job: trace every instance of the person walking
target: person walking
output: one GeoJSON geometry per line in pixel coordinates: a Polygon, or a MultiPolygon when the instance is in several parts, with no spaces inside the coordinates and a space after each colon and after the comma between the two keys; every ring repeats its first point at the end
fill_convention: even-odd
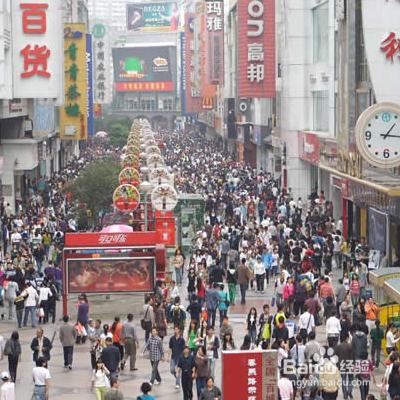
{"type": "Polygon", "coordinates": [[[206,382],[206,386],[202,391],[201,396],[200,394],[199,400],[220,400],[222,395],[221,391],[218,387],[214,385],[214,378],[210,377],[209,377],[206,382]]]}
{"type": "Polygon", "coordinates": [[[155,397],[149,394],[151,391],[152,388],[150,384],[151,383],[145,382],[141,385],[140,389],[142,393],[143,394],[139,396],[138,395],[137,400],[156,400],[155,397]]]}
{"type": "Polygon", "coordinates": [[[106,346],[101,353],[101,357],[103,361],[105,366],[109,370],[111,379],[118,376],[120,364],[120,353],[117,347],[113,345],[113,339],[110,337],[106,337],[105,342],[106,346]]]}
{"type": "Polygon", "coordinates": [[[145,303],[143,307],[144,312],[144,316],[142,320],[141,319],[142,324],[142,327],[145,331],[145,344],[149,340],[150,334],[153,327],[155,326],[155,322],[153,306],[153,298],[150,296],[146,296],[145,301],[145,303]]]}
{"type": "Polygon", "coordinates": [[[34,387],[33,396],[33,400],[49,400],[49,393],[51,377],[50,373],[47,366],[47,360],[43,357],[38,357],[36,361],[36,365],[33,369],[32,373],[33,375],[34,387]]]}
{"type": "Polygon", "coordinates": [[[188,346],[185,347],[177,365],[177,369],[181,377],[182,388],[183,396],[183,400],[193,400],[193,380],[195,376],[195,362],[188,346]]]}
{"type": "Polygon", "coordinates": [[[237,277],[238,275],[237,281],[239,285],[240,289],[241,297],[241,305],[246,304],[246,292],[248,288],[249,282],[252,277],[252,273],[246,263],[246,258],[242,258],[242,259],[237,271],[237,277]]]}
{"type": "Polygon", "coordinates": [[[116,316],[113,323],[110,328],[110,332],[112,333],[113,337],[113,343],[115,347],[117,347],[120,353],[121,366],[121,370],[123,369],[124,365],[122,362],[124,355],[124,347],[121,341],[121,336],[122,328],[123,324],[121,323],[120,318],[119,316],[116,316]]]}
{"type": "Polygon", "coordinates": [[[50,360],[50,352],[52,348],[52,346],[51,342],[48,338],[44,336],[44,332],[42,328],[38,328],[36,332],[36,337],[34,337],[31,343],[31,348],[33,352],[33,361],[35,362],[40,358],[44,358],[46,362],[50,360]]]}
{"type": "Polygon", "coordinates": [[[206,294],[205,298],[206,306],[208,312],[209,320],[210,325],[213,327],[215,326],[216,315],[216,311],[220,300],[220,296],[217,290],[216,291],[217,284],[214,283],[212,287],[212,288],[206,290],[206,294]]]}
{"type": "Polygon", "coordinates": [[[175,270],[176,282],[178,286],[182,285],[183,268],[184,264],[184,258],[179,248],[177,248],[173,257],[172,262],[173,265],[175,270]]]}
{"type": "Polygon", "coordinates": [[[133,314],[129,313],[127,316],[127,321],[123,324],[121,334],[121,340],[124,345],[124,356],[121,365],[121,369],[124,368],[127,360],[129,357],[130,365],[130,371],[137,371],[136,364],[136,359],[137,349],[139,345],[136,329],[133,323],[133,314]]]}
{"type": "Polygon", "coordinates": [[[17,331],[13,331],[11,336],[6,342],[4,347],[3,354],[8,357],[8,364],[10,376],[11,381],[15,383],[16,381],[17,368],[18,364],[21,354],[21,345],[19,339],[19,335],[17,331]]]}
{"type": "Polygon", "coordinates": [[[230,305],[235,305],[236,297],[237,274],[237,271],[234,264],[232,263],[231,263],[227,271],[227,277],[228,289],[230,305]]]}
{"type": "Polygon", "coordinates": [[[29,314],[31,315],[31,322],[32,328],[36,328],[36,308],[38,299],[38,295],[37,291],[33,288],[31,283],[32,282],[28,281],[27,286],[21,295],[25,298],[25,311],[24,315],[23,326],[26,327],[29,314]]]}
{"type": "Polygon", "coordinates": [[[197,397],[200,398],[201,393],[206,385],[207,377],[209,376],[209,372],[208,359],[206,350],[205,346],[199,346],[195,359],[195,373],[196,381],[197,397]]]}
{"type": "Polygon", "coordinates": [[[158,368],[159,362],[164,360],[164,352],[161,339],[159,338],[158,333],[156,328],[152,328],[151,335],[145,346],[144,350],[148,350],[150,355],[150,359],[152,370],[150,382],[152,384],[161,384],[161,377],[158,368]]]}
{"type": "Polygon", "coordinates": [[[17,320],[18,328],[22,328],[22,324],[24,311],[25,307],[25,300],[27,296],[26,294],[25,297],[18,291],[17,294],[17,296],[14,301],[15,308],[17,320]]]}
{"type": "Polygon", "coordinates": [[[18,283],[11,279],[8,283],[6,291],[6,296],[8,304],[8,319],[11,320],[15,319],[15,306],[14,302],[17,296],[17,293],[19,289],[18,283]]]}
{"type": "MultiPolygon", "coordinates": [[[[85,294],[81,294],[78,298],[78,299],[77,322],[83,326],[87,332],[88,328],[89,312],[89,306],[87,298],[85,294]]],[[[87,335],[82,334],[84,335],[78,335],[76,340],[76,344],[80,344],[80,343],[84,344],[86,341],[87,335]]]]}
{"type": "Polygon", "coordinates": [[[96,362],[95,368],[92,374],[92,379],[91,390],[95,389],[96,400],[104,400],[106,393],[110,386],[110,382],[108,377],[110,373],[103,363],[102,359],[99,358],[96,362]]]}
{"type": "Polygon", "coordinates": [[[69,316],[65,315],[63,318],[63,324],[60,328],[59,333],[59,338],[61,343],[63,347],[64,361],[64,368],[72,369],[73,357],[73,350],[77,335],[77,332],[74,326],[69,323],[69,316]]]}
{"type": "Polygon", "coordinates": [[[208,359],[209,372],[209,376],[214,376],[215,364],[215,363],[218,358],[218,350],[220,347],[220,342],[218,336],[214,334],[214,330],[211,326],[207,330],[207,335],[205,336],[204,343],[205,346],[208,359]]]}
{"type": "Polygon", "coordinates": [[[119,383],[120,385],[118,378],[111,378],[110,384],[110,388],[105,395],[105,396],[104,400],[124,400],[124,396],[122,392],[122,391],[119,390],[119,383]]]}
{"type": "Polygon", "coordinates": [[[185,347],[185,341],[181,334],[181,332],[178,326],[174,326],[174,335],[170,339],[169,343],[170,355],[170,370],[171,374],[175,377],[175,386],[178,390],[180,387],[179,375],[177,372],[177,366],[181,355],[185,347]]]}
{"type": "Polygon", "coordinates": [[[382,341],[385,337],[384,331],[380,326],[380,320],[377,319],[375,322],[375,327],[370,331],[371,345],[371,359],[373,363],[376,368],[379,368],[380,360],[381,349],[382,345],[382,341]]]}
{"type": "Polygon", "coordinates": [[[15,383],[11,381],[10,375],[7,371],[3,371],[0,375],[0,378],[3,383],[0,390],[0,400],[16,400],[15,393],[15,383]]]}

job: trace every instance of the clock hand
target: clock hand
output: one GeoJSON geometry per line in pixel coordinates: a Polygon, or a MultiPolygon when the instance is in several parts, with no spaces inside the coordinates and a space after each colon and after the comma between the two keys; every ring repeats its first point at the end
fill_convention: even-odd
{"type": "Polygon", "coordinates": [[[388,136],[395,126],[396,124],[395,122],[384,136],[383,134],[383,136],[385,140],[387,136],[388,138],[388,136]]]}
{"type": "Polygon", "coordinates": [[[383,138],[389,137],[400,138],[400,135],[381,134],[380,136],[385,137],[383,138]]]}

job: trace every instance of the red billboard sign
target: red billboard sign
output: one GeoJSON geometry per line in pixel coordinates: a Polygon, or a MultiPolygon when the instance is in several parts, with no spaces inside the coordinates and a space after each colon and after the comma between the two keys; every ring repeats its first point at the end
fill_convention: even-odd
{"type": "Polygon", "coordinates": [[[194,32],[194,22],[196,17],[196,13],[186,13],[185,18],[185,62],[186,84],[186,113],[196,113],[201,111],[201,96],[200,91],[196,87],[196,77],[194,61],[195,57],[194,32]]]}
{"type": "Polygon", "coordinates": [[[66,263],[66,280],[68,289],[68,293],[98,293],[121,292],[141,292],[152,291],[154,287],[155,261],[154,257],[143,257],[141,258],[101,258],[95,259],[91,258],[81,259],[69,259],[66,263]]]}
{"type": "Polygon", "coordinates": [[[259,98],[275,98],[275,0],[240,0],[238,4],[238,58],[239,62],[238,67],[238,95],[242,98],[254,97],[259,98]]]}
{"type": "Polygon", "coordinates": [[[134,246],[155,246],[158,242],[158,234],[154,231],[147,232],[117,233],[66,233],[65,238],[65,247],[75,247],[80,248],[87,247],[92,248],[103,247],[134,246]]]}
{"type": "Polygon", "coordinates": [[[299,158],[312,164],[317,165],[319,164],[320,154],[320,142],[319,137],[315,134],[308,132],[299,132],[299,158]]]}
{"type": "Polygon", "coordinates": [[[222,391],[225,399],[262,400],[276,400],[278,397],[278,391],[277,386],[278,382],[277,371],[277,353],[274,349],[270,351],[231,351],[222,353],[222,391]],[[231,382],[235,382],[234,386],[231,382]]]}

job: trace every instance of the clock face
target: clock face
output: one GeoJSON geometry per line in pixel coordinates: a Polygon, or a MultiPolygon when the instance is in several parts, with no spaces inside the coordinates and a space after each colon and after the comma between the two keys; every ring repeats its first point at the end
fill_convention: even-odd
{"type": "Polygon", "coordinates": [[[356,127],[356,136],[358,148],[365,160],[372,165],[382,168],[391,168],[400,165],[400,107],[391,103],[381,103],[367,109],[360,117],[356,127]]]}

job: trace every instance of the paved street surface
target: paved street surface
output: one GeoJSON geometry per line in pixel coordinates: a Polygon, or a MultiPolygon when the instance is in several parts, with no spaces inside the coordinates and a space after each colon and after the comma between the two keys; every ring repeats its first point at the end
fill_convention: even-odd
{"type": "MultiPolygon", "coordinates": [[[[54,342],[49,368],[52,376],[51,393],[50,399],[65,400],[95,399],[94,395],[90,391],[90,382],[91,376],[89,348],[88,344],[75,346],[73,371],[63,369],[63,355],[57,332],[54,342]]],[[[144,335],[139,322],[139,314],[142,307],[142,296],[133,295],[131,296],[111,296],[110,300],[106,300],[105,296],[97,297],[95,301],[91,301],[92,317],[102,317],[102,322],[111,322],[116,309],[122,319],[131,309],[135,314],[141,346],[143,346],[144,335]]],[[[18,367],[17,380],[17,400],[30,399],[33,387],[31,372],[33,366],[30,342],[35,334],[35,329],[25,328],[20,331],[22,347],[22,360],[18,367]]],[[[240,348],[245,332],[245,320],[249,307],[254,306],[260,311],[265,302],[270,303],[273,290],[271,282],[266,294],[262,295],[249,291],[247,304],[243,306],[238,305],[230,309],[229,316],[233,327],[236,346],[240,348]]],[[[148,358],[138,353],[137,364],[138,372],[123,371],[121,375],[121,387],[127,400],[134,400],[140,394],[139,390],[140,384],[150,378],[150,364],[148,358]]],[[[160,386],[153,386],[153,393],[158,400],[174,400],[182,399],[182,392],[174,388],[174,379],[169,372],[169,362],[163,362],[160,367],[160,371],[163,381],[160,386]]],[[[16,325],[9,321],[0,321],[0,334],[6,339],[16,325]]],[[[319,326],[317,330],[317,338],[321,343],[325,343],[325,326],[319,326]]],[[[57,326],[51,325],[45,325],[45,335],[51,338],[57,326]]],[[[221,364],[219,360],[216,366],[216,382],[220,387],[221,373],[221,364]]],[[[381,366],[375,374],[379,383],[385,367],[381,366]]],[[[7,359],[0,361],[1,370],[7,370],[7,359]]],[[[74,320],[74,300],[70,301],[70,312],[74,320]]],[[[167,344],[173,328],[169,328],[167,338],[163,340],[167,344]]],[[[62,315],[61,302],[58,302],[58,315],[62,315]]],[[[359,399],[359,390],[354,390],[354,398],[359,399]]],[[[377,388],[372,387],[371,392],[378,396],[377,388]]],[[[343,399],[341,391],[337,399],[343,399]]],[[[217,326],[219,321],[217,316],[217,326]]]]}

